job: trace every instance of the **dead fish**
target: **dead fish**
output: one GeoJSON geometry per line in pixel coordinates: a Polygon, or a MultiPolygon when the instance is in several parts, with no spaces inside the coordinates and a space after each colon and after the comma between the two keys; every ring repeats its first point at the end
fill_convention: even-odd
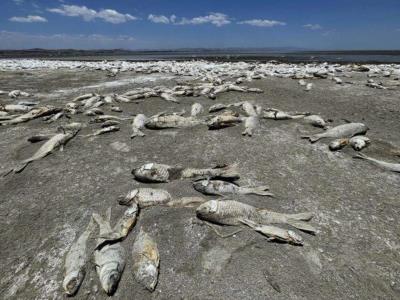
{"type": "Polygon", "coordinates": [[[70,102],[66,104],[65,107],[65,108],[69,109],[73,109],[73,110],[78,108],[80,105],[80,104],[72,102],[70,102]]]}
{"type": "Polygon", "coordinates": [[[91,107],[101,99],[101,97],[97,95],[95,96],[94,96],[90,98],[86,99],[82,101],[81,101],[84,105],[83,104],[83,109],[85,110],[91,107]]]}
{"type": "Polygon", "coordinates": [[[136,180],[144,182],[168,182],[172,180],[184,178],[194,178],[199,177],[218,178],[228,180],[237,180],[240,176],[237,171],[237,164],[229,165],[217,166],[213,168],[203,169],[184,168],[177,166],[171,166],[162,164],[152,163],[148,163],[137,168],[132,170],[132,174],[133,174],[136,180]]]}
{"type": "Polygon", "coordinates": [[[268,186],[263,186],[251,187],[249,186],[241,187],[235,184],[229,182],[217,180],[201,180],[194,183],[193,186],[195,190],[207,195],[214,195],[237,194],[253,194],[265,196],[273,196],[273,193],[268,192],[269,188],[268,186]]]}
{"type": "Polygon", "coordinates": [[[20,96],[25,97],[29,97],[30,95],[29,93],[18,90],[14,90],[10,92],[9,92],[8,96],[12,98],[16,98],[20,96]]]}
{"type": "Polygon", "coordinates": [[[165,114],[167,115],[155,116],[151,117],[146,121],[145,126],[146,128],[153,129],[181,128],[192,127],[198,125],[202,123],[201,120],[197,119],[193,117],[185,117],[175,114],[165,114]]]}
{"type": "Polygon", "coordinates": [[[32,111],[32,107],[24,105],[12,104],[8,104],[4,106],[4,111],[8,112],[17,113],[25,113],[30,111],[31,109],[32,111]]]}
{"type": "Polygon", "coordinates": [[[254,116],[252,116],[245,118],[245,122],[244,123],[245,129],[242,133],[242,135],[252,136],[253,135],[255,130],[260,126],[260,122],[258,116],[256,115],[254,116]]]}
{"type": "Polygon", "coordinates": [[[120,107],[116,106],[112,106],[111,109],[111,111],[116,112],[123,112],[123,111],[120,107]]]}
{"type": "Polygon", "coordinates": [[[120,125],[121,123],[119,121],[115,120],[108,120],[104,122],[101,125],[102,128],[113,126],[120,125]]]}
{"type": "Polygon", "coordinates": [[[357,135],[361,135],[366,133],[369,129],[365,124],[361,123],[349,123],[341,125],[329,129],[322,133],[309,136],[304,136],[301,138],[307,138],[313,143],[321,139],[326,138],[350,138],[357,135]]]}
{"type": "Polygon", "coordinates": [[[180,197],[182,198],[174,199],[165,204],[169,207],[179,208],[188,207],[193,207],[198,206],[198,205],[207,201],[209,200],[201,197],[180,197]]]}
{"type": "Polygon", "coordinates": [[[131,191],[124,197],[119,197],[119,204],[124,205],[130,205],[135,202],[140,208],[144,208],[152,206],[160,205],[164,205],[172,200],[172,198],[169,192],[165,190],[160,189],[146,188],[139,188],[131,191]]]}
{"type": "Polygon", "coordinates": [[[179,102],[173,95],[169,93],[164,92],[160,94],[160,97],[165,100],[170,102],[179,103],[179,102]]]}
{"type": "Polygon", "coordinates": [[[336,84],[342,84],[343,82],[340,78],[336,77],[333,77],[333,82],[334,80],[336,84]]]}
{"type": "Polygon", "coordinates": [[[382,168],[382,169],[394,172],[400,172],[400,163],[392,163],[386,162],[379,160],[373,158],[366,155],[362,153],[357,153],[354,157],[354,158],[358,158],[366,160],[382,168]]]}
{"type": "Polygon", "coordinates": [[[234,126],[239,123],[242,122],[242,118],[239,115],[239,114],[229,110],[226,111],[218,115],[213,117],[209,120],[207,121],[207,125],[210,130],[222,129],[223,128],[234,126]]]}
{"type": "Polygon", "coordinates": [[[60,111],[62,109],[52,107],[48,106],[50,107],[44,107],[34,108],[28,112],[22,115],[20,115],[10,120],[1,122],[0,125],[13,125],[25,122],[41,117],[54,114],[60,111]]]}
{"type": "Polygon", "coordinates": [[[131,99],[127,97],[120,95],[116,95],[114,99],[115,99],[116,102],[128,103],[131,102],[131,99]]]}
{"type": "Polygon", "coordinates": [[[55,150],[59,148],[61,152],[65,144],[77,134],[77,130],[73,132],[59,133],[53,136],[47,141],[36,151],[34,155],[27,159],[26,159],[19,163],[19,165],[6,174],[7,176],[10,172],[19,173],[24,170],[27,165],[32,162],[43,158],[50,154],[55,150]]]}
{"type": "Polygon", "coordinates": [[[119,131],[121,129],[117,126],[109,126],[98,130],[91,134],[85,136],[88,137],[101,135],[107,133],[119,131]]]}
{"type": "Polygon", "coordinates": [[[85,267],[88,260],[86,251],[88,238],[94,230],[96,225],[92,217],[86,229],[80,236],[72,245],[69,251],[66,256],[65,263],[65,271],[64,275],[63,286],[64,290],[67,295],[72,296],[76,294],[82,283],[86,273],[85,267]]]}
{"type": "Polygon", "coordinates": [[[310,91],[313,87],[313,83],[310,83],[306,84],[305,92],[306,91],[310,91]]]}
{"type": "Polygon", "coordinates": [[[247,101],[245,101],[242,105],[242,109],[245,111],[248,116],[257,116],[257,113],[254,107],[254,105],[247,101]]]}
{"type": "Polygon", "coordinates": [[[301,79],[300,79],[298,83],[299,83],[300,86],[306,86],[307,84],[305,80],[301,79]]]}
{"type": "Polygon", "coordinates": [[[302,120],[306,123],[311,125],[315,127],[324,128],[326,128],[326,123],[323,118],[317,115],[308,115],[310,116],[305,116],[302,120]]]}
{"type": "Polygon", "coordinates": [[[339,139],[333,140],[333,141],[329,143],[329,148],[331,151],[335,151],[339,150],[343,148],[349,144],[349,139],[345,138],[341,139],[339,139]]]}
{"type": "Polygon", "coordinates": [[[114,100],[115,96],[116,95],[106,95],[103,99],[103,101],[107,104],[112,104],[114,100]]]}
{"type": "Polygon", "coordinates": [[[64,116],[64,112],[62,110],[61,112],[57,113],[52,116],[48,116],[43,118],[43,120],[47,123],[51,123],[63,117],[64,116]]]}
{"type": "Polygon", "coordinates": [[[116,120],[121,121],[130,120],[133,118],[127,117],[122,117],[111,115],[100,115],[90,121],[93,123],[100,123],[104,122],[108,120],[116,120]]]}
{"type": "Polygon", "coordinates": [[[198,115],[203,113],[204,111],[204,109],[202,105],[198,103],[194,103],[191,108],[191,116],[194,117],[198,115]]]}
{"type": "Polygon", "coordinates": [[[229,105],[221,104],[222,103],[218,103],[209,107],[209,113],[217,112],[218,111],[228,108],[229,105]]]}
{"type": "Polygon", "coordinates": [[[247,88],[246,90],[247,92],[258,93],[262,93],[265,92],[261,89],[257,88],[247,88]]]}
{"type": "Polygon", "coordinates": [[[133,245],[132,251],[133,267],[133,272],[136,280],[141,284],[147,289],[152,292],[155,288],[157,284],[159,271],[159,266],[160,258],[158,248],[156,243],[151,236],[144,232],[142,227],[133,245]]]}
{"type": "Polygon", "coordinates": [[[131,138],[137,137],[138,136],[142,137],[146,135],[140,130],[144,128],[146,123],[148,119],[144,114],[139,114],[137,115],[136,115],[132,123],[132,133],[131,138]]]}
{"type": "Polygon", "coordinates": [[[119,242],[109,243],[104,243],[104,239],[100,236],[106,236],[113,231],[110,224],[111,214],[111,209],[108,209],[107,214],[105,219],[96,213],[93,214],[93,217],[100,227],[99,238],[96,244],[103,244],[102,247],[96,247],[94,254],[94,259],[96,266],[96,270],[99,277],[102,288],[108,295],[112,295],[116,290],[124,269],[125,267],[125,251],[119,242]]]}
{"type": "Polygon", "coordinates": [[[86,99],[94,97],[96,95],[93,93],[89,93],[87,94],[81,95],[73,99],[72,101],[75,102],[81,101],[86,99]]]}
{"type": "Polygon", "coordinates": [[[267,225],[261,225],[254,222],[250,220],[242,220],[241,222],[256,231],[259,232],[268,237],[268,241],[272,241],[277,240],[282,242],[286,242],[290,244],[297,245],[303,245],[303,240],[301,236],[295,232],[291,230],[283,229],[275,226],[267,225]]]}
{"type": "Polygon", "coordinates": [[[60,129],[62,129],[72,131],[78,131],[82,128],[84,127],[82,123],[77,122],[73,122],[71,123],[65,124],[60,127],[60,129]]]}
{"type": "Polygon", "coordinates": [[[283,120],[302,119],[308,114],[304,113],[296,114],[291,114],[283,111],[272,109],[266,109],[265,111],[264,109],[263,117],[264,119],[283,120]]]}
{"type": "Polygon", "coordinates": [[[83,115],[90,116],[104,115],[104,113],[101,109],[97,108],[92,108],[90,109],[85,111],[83,115]]]}
{"type": "Polygon", "coordinates": [[[349,142],[351,146],[352,146],[354,150],[359,151],[367,147],[368,147],[371,142],[369,138],[365,136],[355,136],[351,138],[349,142]]]}
{"type": "Polygon", "coordinates": [[[314,227],[307,223],[312,217],[311,213],[288,214],[273,212],[266,209],[260,209],[237,201],[229,200],[212,200],[200,205],[196,210],[197,217],[206,221],[223,225],[240,225],[244,219],[244,221],[249,220],[261,225],[267,225],[275,223],[287,224],[304,231],[311,232],[317,232],[314,227]]]}

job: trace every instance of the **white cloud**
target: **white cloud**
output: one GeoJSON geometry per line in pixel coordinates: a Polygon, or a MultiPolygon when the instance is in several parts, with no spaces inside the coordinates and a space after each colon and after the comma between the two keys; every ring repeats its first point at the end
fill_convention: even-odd
{"type": "Polygon", "coordinates": [[[210,13],[209,15],[205,16],[196,17],[191,19],[183,18],[178,22],[174,22],[174,24],[179,25],[193,25],[208,24],[206,23],[212,24],[218,27],[232,23],[231,22],[226,14],[219,13],[210,13]]]}
{"type": "Polygon", "coordinates": [[[13,1],[16,5],[20,5],[24,3],[24,0],[13,0],[13,1]]]}
{"type": "Polygon", "coordinates": [[[137,18],[129,14],[124,14],[120,13],[115,10],[111,9],[103,9],[99,11],[94,10],[89,8],[85,6],[69,5],[63,5],[58,8],[46,9],[50,12],[60,14],[65,16],[74,17],[80,17],[87,21],[91,21],[97,18],[101,19],[107,22],[115,24],[124,23],[128,21],[136,20],[137,18]]]}
{"type": "Polygon", "coordinates": [[[134,37],[124,35],[112,36],[97,34],[86,35],[80,34],[75,35],[73,34],[55,34],[51,35],[31,34],[18,32],[0,31],[0,49],[26,49],[35,48],[58,49],[67,49],[71,48],[88,49],[113,49],[118,48],[131,49],[137,47],[137,42],[134,37]]]}
{"type": "Polygon", "coordinates": [[[43,17],[39,16],[30,15],[26,17],[16,17],[16,16],[9,19],[10,21],[15,22],[27,23],[40,22],[47,22],[47,19],[43,17]]]}
{"type": "Polygon", "coordinates": [[[317,24],[305,24],[307,25],[303,25],[303,27],[311,30],[321,30],[323,27],[321,25],[317,24]]]}
{"type": "Polygon", "coordinates": [[[167,24],[174,23],[176,19],[176,17],[177,16],[173,15],[169,17],[162,15],[155,15],[152,14],[148,15],[148,20],[154,23],[158,23],[167,24]]]}
{"type": "Polygon", "coordinates": [[[237,23],[239,24],[243,24],[260,27],[268,27],[281,26],[285,26],[286,24],[285,22],[275,21],[276,20],[258,19],[253,19],[251,20],[247,20],[239,22],[237,23]]]}

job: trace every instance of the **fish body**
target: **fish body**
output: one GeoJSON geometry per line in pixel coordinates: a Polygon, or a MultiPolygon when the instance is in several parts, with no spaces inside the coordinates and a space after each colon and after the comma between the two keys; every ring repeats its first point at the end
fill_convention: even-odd
{"type": "Polygon", "coordinates": [[[136,180],[144,182],[153,182],[158,183],[167,182],[172,179],[176,179],[180,177],[180,175],[182,168],[173,167],[163,164],[151,163],[147,163],[138,168],[132,170],[132,174],[133,174],[136,180]],[[178,176],[174,176],[175,173],[178,176]]]}
{"type": "Polygon", "coordinates": [[[132,249],[133,269],[133,273],[137,281],[147,289],[152,292],[155,288],[157,284],[158,280],[159,268],[160,257],[157,245],[153,238],[141,229],[135,241],[132,249]]]}
{"type": "Polygon", "coordinates": [[[121,129],[117,126],[107,126],[109,127],[105,127],[98,130],[91,134],[87,135],[88,137],[91,136],[96,136],[111,132],[115,132],[120,130],[121,129]]]}
{"type": "Polygon", "coordinates": [[[313,87],[313,83],[307,83],[306,86],[305,90],[308,91],[310,91],[313,87]]]}
{"type": "Polygon", "coordinates": [[[120,198],[119,203],[122,205],[131,205],[132,203],[137,204],[140,208],[144,208],[157,205],[164,205],[171,201],[172,197],[168,191],[160,189],[144,188],[139,188],[131,191],[123,198],[120,198]]]}
{"type": "Polygon", "coordinates": [[[165,100],[170,102],[179,103],[179,102],[173,95],[169,93],[164,92],[160,94],[160,97],[165,100]]]}
{"type": "Polygon", "coordinates": [[[212,168],[200,169],[191,168],[187,168],[183,169],[181,174],[181,178],[193,178],[204,177],[232,181],[236,180],[240,178],[240,176],[237,170],[237,164],[232,164],[229,165],[216,166],[212,168]]]}
{"type": "Polygon", "coordinates": [[[61,110],[53,107],[40,107],[38,108],[34,108],[28,112],[22,115],[20,115],[10,120],[6,121],[0,123],[2,125],[13,125],[25,122],[44,116],[50,115],[56,113],[60,111],[61,110]]]}
{"type": "Polygon", "coordinates": [[[340,125],[329,129],[322,133],[313,135],[311,136],[305,136],[302,138],[307,138],[313,143],[321,139],[326,138],[350,138],[357,135],[361,135],[366,133],[369,129],[365,124],[361,123],[348,123],[346,124],[340,125]]]}
{"type": "Polygon", "coordinates": [[[149,118],[146,122],[145,127],[151,129],[160,129],[175,128],[179,128],[192,127],[201,124],[201,121],[193,117],[185,117],[175,114],[167,114],[169,115],[154,116],[149,118]]]}
{"type": "Polygon", "coordinates": [[[367,147],[368,147],[371,142],[369,138],[365,136],[355,136],[350,139],[349,143],[353,148],[354,150],[359,151],[367,147]]]}
{"type": "Polygon", "coordinates": [[[99,239],[97,241],[97,245],[102,245],[102,247],[97,246],[94,255],[94,259],[96,266],[96,271],[99,277],[100,282],[103,289],[108,295],[112,295],[116,290],[124,269],[125,267],[125,251],[119,242],[109,243],[105,243],[104,239],[100,236],[106,236],[113,232],[110,223],[111,211],[109,208],[106,219],[95,213],[94,212],[93,217],[100,227],[99,239]]]}
{"type": "Polygon", "coordinates": [[[358,158],[366,160],[382,168],[382,169],[394,172],[400,173],[400,163],[391,163],[375,159],[364,154],[360,153],[359,153],[354,157],[357,158],[358,158]]]}
{"type": "Polygon", "coordinates": [[[132,133],[131,138],[138,136],[142,137],[146,135],[140,130],[144,128],[146,123],[148,119],[144,114],[139,114],[137,115],[136,115],[132,123],[132,133]]]}
{"type": "Polygon", "coordinates": [[[31,107],[26,105],[16,104],[8,104],[4,106],[4,110],[7,112],[18,113],[25,113],[31,110],[33,108],[31,107]]]}
{"type": "Polygon", "coordinates": [[[191,116],[194,117],[195,117],[200,114],[204,112],[204,109],[202,105],[198,103],[194,103],[191,108],[191,116]]]}
{"type": "Polygon", "coordinates": [[[248,187],[241,187],[233,183],[219,180],[200,180],[193,184],[194,189],[204,194],[209,195],[215,195],[238,194],[253,194],[265,196],[273,196],[273,194],[268,192],[269,188],[268,186],[248,187]]]}
{"type": "Polygon", "coordinates": [[[242,109],[245,111],[248,116],[257,116],[257,113],[254,107],[254,105],[247,101],[245,101],[242,105],[242,109]]]}
{"type": "Polygon", "coordinates": [[[101,125],[102,128],[113,126],[117,126],[121,124],[119,121],[115,120],[108,120],[103,123],[101,125]]]}
{"type": "Polygon", "coordinates": [[[259,117],[257,115],[253,115],[255,116],[252,116],[245,118],[245,122],[244,123],[245,129],[242,133],[242,135],[252,136],[253,135],[255,131],[260,125],[259,117]]]}
{"type": "Polygon", "coordinates": [[[81,101],[83,100],[94,97],[96,95],[93,93],[90,93],[86,94],[78,96],[71,101],[75,102],[81,101]]]}
{"type": "Polygon", "coordinates": [[[92,217],[85,231],[81,235],[72,245],[66,256],[65,263],[65,271],[64,275],[63,286],[64,290],[67,295],[72,296],[76,294],[79,289],[84,278],[86,273],[85,266],[88,260],[87,253],[87,242],[91,234],[95,228],[95,223],[92,217]]]}
{"type": "Polygon", "coordinates": [[[239,123],[242,122],[242,119],[238,114],[231,111],[226,111],[214,117],[212,117],[208,122],[207,120],[207,125],[210,130],[220,129],[228,127],[234,126],[239,123]]]}

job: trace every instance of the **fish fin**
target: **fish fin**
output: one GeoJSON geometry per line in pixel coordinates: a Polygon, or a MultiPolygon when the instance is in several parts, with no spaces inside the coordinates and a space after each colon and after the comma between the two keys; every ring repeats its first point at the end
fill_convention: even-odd
{"type": "Polygon", "coordinates": [[[310,233],[314,233],[318,230],[316,228],[309,224],[304,221],[297,220],[289,218],[287,220],[287,224],[288,224],[300,230],[305,231],[310,233]]]}
{"type": "Polygon", "coordinates": [[[255,222],[248,219],[239,219],[239,222],[243,223],[243,224],[248,226],[253,229],[257,226],[260,225],[255,222]]]}
{"type": "Polygon", "coordinates": [[[264,186],[250,187],[243,187],[241,188],[243,193],[246,194],[254,194],[264,196],[268,196],[272,197],[275,195],[269,192],[268,193],[269,187],[266,185],[262,185],[264,186]]]}
{"type": "Polygon", "coordinates": [[[305,213],[292,214],[288,215],[288,218],[295,220],[308,221],[312,219],[313,218],[313,214],[309,212],[305,212],[305,213]]]}

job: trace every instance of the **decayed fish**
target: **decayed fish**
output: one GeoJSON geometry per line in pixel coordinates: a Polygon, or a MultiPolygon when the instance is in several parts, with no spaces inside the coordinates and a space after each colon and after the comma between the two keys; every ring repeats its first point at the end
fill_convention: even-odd
{"type": "Polygon", "coordinates": [[[275,223],[289,224],[290,225],[301,230],[309,232],[316,232],[315,228],[306,222],[312,218],[312,213],[287,214],[279,213],[264,209],[260,209],[237,201],[229,200],[211,200],[201,205],[196,209],[196,216],[203,220],[223,225],[240,225],[244,221],[249,220],[255,223],[263,225],[267,225],[275,223]]]}
{"type": "Polygon", "coordinates": [[[173,95],[169,93],[164,92],[160,94],[160,97],[165,100],[170,102],[179,103],[179,99],[178,101],[173,95]]]}
{"type": "Polygon", "coordinates": [[[191,108],[191,116],[194,117],[204,112],[204,109],[202,105],[198,103],[194,103],[191,108]]]}
{"type": "Polygon", "coordinates": [[[229,110],[211,118],[207,123],[208,128],[211,130],[220,129],[228,127],[234,126],[239,123],[242,122],[242,118],[239,115],[239,114],[229,110]]]}
{"type": "Polygon", "coordinates": [[[160,258],[157,245],[151,236],[150,236],[141,229],[134,243],[132,250],[133,268],[133,272],[136,280],[141,284],[147,289],[152,292],[155,288],[157,284],[159,271],[159,264],[160,258]]]}
{"type": "Polygon", "coordinates": [[[59,119],[64,116],[64,112],[62,111],[60,112],[59,112],[51,116],[47,116],[42,119],[47,123],[51,123],[59,119]]]}
{"type": "Polygon", "coordinates": [[[74,102],[81,101],[92,97],[96,95],[93,93],[89,93],[87,94],[81,95],[77,97],[72,100],[74,102]]]}
{"type": "Polygon", "coordinates": [[[104,239],[100,236],[106,236],[113,232],[110,224],[111,214],[111,209],[108,209],[106,219],[103,218],[98,214],[94,212],[93,217],[98,224],[100,228],[99,238],[97,242],[98,245],[102,244],[102,247],[96,247],[94,254],[94,259],[96,266],[96,270],[99,277],[102,288],[108,295],[112,295],[115,292],[125,267],[125,251],[119,242],[109,243],[104,243],[104,239]]]}
{"type": "Polygon", "coordinates": [[[107,133],[111,132],[115,132],[120,130],[121,129],[117,126],[109,126],[98,130],[91,134],[85,136],[87,137],[96,136],[107,133]]]}
{"type": "Polygon", "coordinates": [[[125,197],[119,197],[119,204],[124,205],[130,205],[135,202],[140,208],[144,208],[157,205],[164,205],[171,201],[172,197],[168,191],[160,189],[144,188],[139,188],[130,191],[125,197]]]}
{"type": "Polygon", "coordinates": [[[146,128],[153,129],[179,128],[192,127],[197,125],[202,124],[202,121],[193,117],[185,117],[175,114],[167,114],[165,115],[159,115],[151,117],[146,121],[145,126],[146,128]]]}
{"type": "Polygon", "coordinates": [[[349,144],[349,139],[345,138],[341,139],[336,139],[330,142],[329,144],[329,148],[331,151],[335,151],[343,149],[343,148],[349,144]]]}
{"type": "Polygon", "coordinates": [[[242,105],[242,109],[245,111],[248,116],[257,116],[257,113],[254,107],[254,105],[247,101],[245,101],[242,105]]]}
{"type": "Polygon", "coordinates": [[[363,159],[369,161],[374,164],[382,168],[383,169],[394,172],[400,172],[400,163],[392,163],[386,162],[379,160],[373,158],[361,153],[359,153],[353,158],[358,158],[363,159]]]}
{"type": "Polygon", "coordinates": [[[5,105],[3,110],[7,112],[16,113],[25,113],[31,110],[32,108],[32,107],[24,105],[16,104],[8,104],[6,105],[5,105]]]}
{"type": "Polygon", "coordinates": [[[138,137],[136,136],[142,137],[146,135],[140,130],[144,128],[146,123],[148,119],[144,114],[139,114],[137,115],[136,115],[132,123],[132,133],[131,138],[138,137]]]}
{"type": "Polygon", "coordinates": [[[72,245],[69,251],[66,256],[65,263],[65,271],[64,275],[63,286],[64,290],[67,295],[71,296],[76,294],[85,276],[86,271],[85,267],[88,260],[86,251],[87,246],[87,242],[89,237],[96,227],[92,217],[86,229],[76,241],[72,245]]]}
{"type": "Polygon", "coordinates": [[[108,120],[116,120],[121,121],[130,120],[133,118],[127,117],[122,117],[111,115],[100,115],[95,118],[91,120],[91,123],[100,123],[104,122],[108,120]]]}
{"type": "Polygon", "coordinates": [[[115,120],[108,120],[104,122],[101,125],[102,128],[113,126],[120,125],[121,123],[119,121],[115,120]]]}
{"type": "Polygon", "coordinates": [[[365,124],[361,123],[348,123],[346,124],[340,125],[329,129],[322,133],[309,136],[304,136],[301,138],[306,138],[308,139],[313,143],[321,139],[326,138],[350,138],[357,135],[361,135],[366,133],[369,129],[365,124]]]}
{"type": "Polygon", "coordinates": [[[245,122],[244,123],[245,129],[242,133],[242,135],[252,136],[254,133],[254,132],[260,125],[259,117],[256,115],[254,116],[252,116],[245,118],[245,122]]]}
{"type": "Polygon", "coordinates": [[[308,115],[310,116],[305,116],[302,120],[306,123],[307,123],[315,127],[326,128],[326,123],[323,118],[317,115],[308,115]]]}
{"type": "Polygon", "coordinates": [[[265,119],[282,120],[289,120],[298,119],[302,119],[307,115],[306,113],[294,114],[290,114],[290,113],[274,109],[266,109],[265,111],[264,109],[263,116],[261,116],[265,119]]]}
{"type": "Polygon", "coordinates": [[[303,245],[303,241],[302,237],[298,234],[291,230],[283,229],[275,226],[267,225],[261,225],[256,223],[249,220],[242,220],[241,222],[254,230],[259,232],[268,237],[268,240],[271,241],[277,240],[282,242],[286,242],[290,244],[297,245],[303,245]]]}
{"type": "Polygon", "coordinates": [[[240,176],[237,171],[237,164],[218,166],[212,168],[202,169],[184,168],[177,166],[171,166],[162,164],[152,163],[148,163],[137,168],[132,170],[132,174],[133,174],[136,180],[144,182],[168,182],[172,180],[184,178],[194,178],[199,177],[218,178],[226,180],[237,180],[240,176]]]}
{"type": "Polygon", "coordinates": [[[269,188],[268,186],[263,186],[251,187],[247,186],[245,187],[241,187],[235,184],[229,182],[217,180],[200,180],[193,184],[194,189],[204,194],[209,195],[215,195],[238,194],[253,194],[265,196],[273,196],[273,193],[268,192],[269,188]]]}
{"type": "Polygon", "coordinates": [[[56,108],[52,107],[38,107],[40,108],[35,108],[31,110],[25,114],[18,116],[10,120],[1,122],[0,125],[13,125],[25,122],[41,117],[49,115],[54,114],[60,111],[61,109],[56,108]]]}
{"type": "Polygon", "coordinates": [[[23,171],[28,164],[36,160],[43,158],[51,153],[55,150],[59,148],[62,150],[64,145],[77,134],[77,131],[72,131],[74,132],[59,133],[53,136],[40,147],[33,156],[20,162],[19,165],[6,174],[6,175],[12,172],[17,173],[23,171]]]}
{"type": "Polygon", "coordinates": [[[352,137],[349,142],[351,146],[352,146],[354,150],[359,151],[367,147],[368,147],[371,142],[369,138],[365,136],[354,136],[356,137],[352,137]]]}

